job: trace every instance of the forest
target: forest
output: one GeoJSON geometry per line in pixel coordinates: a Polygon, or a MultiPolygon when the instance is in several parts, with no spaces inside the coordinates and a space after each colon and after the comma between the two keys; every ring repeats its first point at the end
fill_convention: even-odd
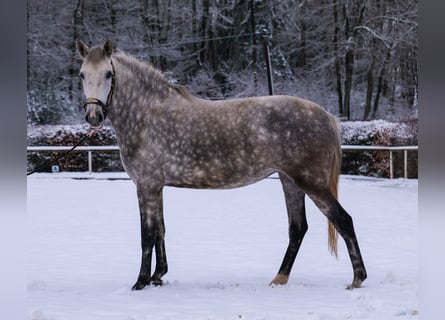
{"type": "Polygon", "coordinates": [[[418,110],[418,87],[417,66],[418,44],[418,0],[291,0],[131,0],[127,1],[111,0],[27,0],[27,81],[28,124],[74,124],[82,122],[81,106],[84,99],[78,75],[81,61],[75,49],[75,39],[81,39],[89,45],[101,44],[107,39],[112,40],[116,47],[154,65],[164,73],[169,81],[185,85],[192,94],[209,99],[224,99],[269,94],[265,49],[269,48],[274,94],[285,94],[302,97],[316,102],[343,120],[366,120],[381,119],[396,121],[417,119],[418,110]]]}

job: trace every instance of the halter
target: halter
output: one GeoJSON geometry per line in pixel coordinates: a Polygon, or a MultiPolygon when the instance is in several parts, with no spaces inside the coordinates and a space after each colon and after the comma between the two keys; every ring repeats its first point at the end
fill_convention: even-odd
{"type": "Polygon", "coordinates": [[[105,104],[100,100],[96,98],[87,98],[83,106],[83,107],[86,113],[86,109],[89,104],[94,104],[99,105],[102,109],[104,116],[104,120],[106,119],[108,111],[108,108],[112,100],[113,95],[114,91],[115,81],[115,71],[113,63],[111,59],[110,60],[112,70],[111,85],[110,90],[108,94],[106,103],[105,104]]]}

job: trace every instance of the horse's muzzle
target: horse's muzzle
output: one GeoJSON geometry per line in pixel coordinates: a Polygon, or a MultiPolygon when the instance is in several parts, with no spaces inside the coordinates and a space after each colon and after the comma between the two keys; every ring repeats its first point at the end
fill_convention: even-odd
{"type": "Polygon", "coordinates": [[[104,121],[106,116],[102,107],[99,103],[87,102],[85,105],[85,113],[86,111],[85,118],[86,122],[90,124],[91,127],[96,128],[101,127],[104,121]]]}

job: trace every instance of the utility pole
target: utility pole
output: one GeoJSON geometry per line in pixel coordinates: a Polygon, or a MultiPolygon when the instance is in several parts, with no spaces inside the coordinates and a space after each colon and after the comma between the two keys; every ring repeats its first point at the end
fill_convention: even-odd
{"type": "Polygon", "coordinates": [[[272,74],[272,70],[270,58],[269,45],[269,35],[268,30],[264,28],[262,31],[263,42],[264,48],[264,53],[267,69],[267,77],[268,83],[269,95],[274,95],[273,82],[272,74]]]}
{"type": "Polygon", "coordinates": [[[252,40],[252,64],[254,69],[253,73],[254,79],[254,94],[256,97],[257,93],[257,70],[256,72],[257,64],[257,46],[256,31],[255,10],[255,0],[250,0],[250,13],[252,40]]]}

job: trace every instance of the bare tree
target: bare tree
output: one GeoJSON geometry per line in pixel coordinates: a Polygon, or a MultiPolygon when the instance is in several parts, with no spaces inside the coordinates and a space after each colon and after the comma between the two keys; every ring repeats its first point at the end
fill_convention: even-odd
{"type": "Polygon", "coordinates": [[[139,0],[120,1],[116,0],[34,0],[28,2],[28,118],[31,123],[57,123],[81,119],[78,107],[83,99],[77,74],[79,61],[73,42],[79,38],[92,45],[110,38],[121,49],[153,64],[165,72],[170,80],[186,84],[192,92],[210,98],[223,98],[267,93],[265,74],[266,68],[262,55],[261,41],[256,41],[256,37],[266,28],[271,38],[271,56],[276,93],[296,95],[317,101],[331,111],[349,119],[368,119],[415,112],[417,105],[417,24],[418,0],[368,0],[364,1],[340,0],[185,0],[181,1],[139,0]]]}

